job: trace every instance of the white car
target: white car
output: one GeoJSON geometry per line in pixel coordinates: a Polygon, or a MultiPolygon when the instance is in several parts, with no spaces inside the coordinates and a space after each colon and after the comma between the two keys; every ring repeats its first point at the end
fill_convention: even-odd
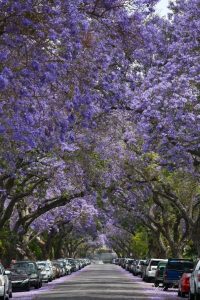
{"type": "Polygon", "coordinates": [[[146,268],[145,273],[143,275],[143,280],[147,282],[151,280],[154,280],[155,278],[157,267],[159,262],[163,261],[167,261],[163,259],[150,259],[148,262],[148,264],[146,268]]]}
{"type": "Polygon", "coordinates": [[[10,273],[10,272],[5,270],[3,266],[0,263],[0,300],[4,300],[10,298],[8,297],[12,296],[11,284],[9,279],[8,276],[10,273]]]}
{"type": "Polygon", "coordinates": [[[191,275],[190,280],[190,286],[189,299],[192,300],[200,300],[200,259],[194,268],[194,269],[191,275]]]}
{"type": "Polygon", "coordinates": [[[36,263],[38,267],[39,267],[41,271],[40,272],[42,277],[42,281],[46,282],[50,282],[52,281],[54,276],[53,274],[53,270],[50,262],[48,261],[40,261],[36,262],[36,263]]]}

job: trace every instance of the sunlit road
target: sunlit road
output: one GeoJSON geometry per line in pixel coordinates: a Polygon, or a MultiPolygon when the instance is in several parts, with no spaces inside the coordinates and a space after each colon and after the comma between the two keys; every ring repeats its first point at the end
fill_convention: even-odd
{"type": "Polygon", "coordinates": [[[154,288],[152,284],[142,282],[140,278],[136,277],[122,269],[118,266],[105,264],[103,265],[98,265],[92,264],[81,271],[65,278],[60,279],[52,285],[48,285],[34,295],[35,291],[30,294],[26,293],[14,294],[14,299],[24,299],[44,300],[42,299],[51,300],[87,300],[91,299],[104,300],[113,300],[117,299],[124,300],[143,300],[152,299],[175,300],[179,299],[176,291],[163,292],[161,288],[154,288]]]}

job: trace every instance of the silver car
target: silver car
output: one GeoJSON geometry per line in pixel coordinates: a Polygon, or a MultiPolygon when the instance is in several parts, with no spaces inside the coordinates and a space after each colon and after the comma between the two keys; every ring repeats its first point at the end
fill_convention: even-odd
{"type": "Polygon", "coordinates": [[[3,300],[7,298],[11,298],[12,296],[12,284],[9,278],[9,276],[11,273],[11,272],[4,269],[3,265],[0,264],[0,300],[3,300]]]}
{"type": "Polygon", "coordinates": [[[45,261],[39,261],[35,263],[37,264],[37,265],[40,270],[41,275],[42,277],[42,281],[46,282],[50,282],[52,281],[54,276],[52,267],[50,263],[51,262],[45,261]]]}
{"type": "Polygon", "coordinates": [[[191,275],[190,280],[190,284],[189,299],[191,300],[195,299],[196,300],[200,299],[200,260],[199,260],[194,269],[191,275]]]}

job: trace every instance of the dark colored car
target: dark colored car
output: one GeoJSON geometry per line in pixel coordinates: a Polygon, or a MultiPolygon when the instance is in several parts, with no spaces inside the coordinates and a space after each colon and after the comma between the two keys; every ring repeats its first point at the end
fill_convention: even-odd
{"type": "Polygon", "coordinates": [[[163,284],[164,273],[166,265],[168,261],[167,260],[165,261],[158,262],[160,263],[158,264],[155,276],[155,281],[154,283],[157,288],[160,285],[158,284],[163,284]]]}
{"type": "Polygon", "coordinates": [[[14,263],[11,268],[13,270],[22,269],[26,272],[29,277],[30,285],[31,286],[35,287],[37,289],[41,287],[42,285],[42,277],[39,269],[38,268],[36,263],[32,261],[19,261],[15,263],[14,263]]]}
{"type": "Polygon", "coordinates": [[[178,259],[174,258],[176,259],[168,259],[164,273],[163,283],[164,289],[165,290],[166,290],[171,287],[178,287],[179,280],[186,269],[193,270],[194,264],[192,260],[188,259],[178,259]]]}
{"type": "Polygon", "coordinates": [[[10,277],[12,282],[12,286],[13,290],[19,290],[17,289],[28,291],[30,290],[30,280],[28,275],[25,271],[24,269],[16,268],[12,269],[11,268],[11,273],[10,277]]]}

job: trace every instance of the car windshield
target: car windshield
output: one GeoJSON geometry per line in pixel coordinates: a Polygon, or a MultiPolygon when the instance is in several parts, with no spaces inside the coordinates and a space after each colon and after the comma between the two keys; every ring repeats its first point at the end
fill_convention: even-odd
{"type": "Polygon", "coordinates": [[[12,274],[13,273],[20,274],[27,274],[26,270],[21,268],[17,268],[15,269],[11,269],[12,274]]]}
{"type": "Polygon", "coordinates": [[[194,264],[192,263],[194,262],[184,261],[172,261],[168,262],[168,269],[182,270],[187,269],[193,269],[194,264]]]}
{"type": "Polygon", "coordinates": [[[34,264],[32,263],[25,263],[21,262],[23,263],[17,263],[13,264],[11,269],[14,270],[20,269],[25,271],[27,273],[34,273],[36,271],[35,268],[34,264]]]}

